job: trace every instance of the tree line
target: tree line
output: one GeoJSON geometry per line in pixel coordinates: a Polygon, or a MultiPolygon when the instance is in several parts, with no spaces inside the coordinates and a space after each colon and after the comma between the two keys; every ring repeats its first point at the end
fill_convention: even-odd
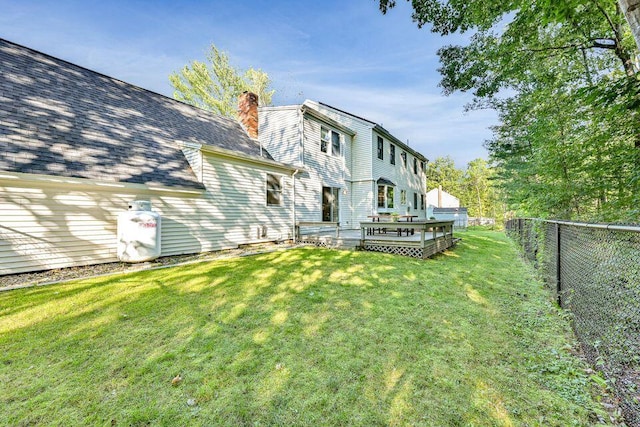
{"type": "MultiPolygon", "coordinates": [[[[442,93],[468,92],[474,95],[468,109],[490,108],[497,110],[500,121],[492,130],[494,134],[485,144],[490,156],[491,169],[486,165],[479,169],[490,169],[492,189],[516,215],[604,221],[638,221],[640,210],[640,79],[638,64],[638,47],[640,39],[640,8],[634,8],[629,0],[511,0],[412,0],[413,18],[419,27],[429,26],[433,32],[446,36],[455,33],[468,33],[467,44],[445,46],[439,50],[442,93]]],[[[206,63],[195,61],[170,77],[177,99],[229,116],[234,116],[237,97],[244,89],[259,93],[261,102],[268,106],[273,94],[267,74],[251,68],[243,72],[230,65],[226,54],[212,45],[206,63]]],[[[485,215],[487,203],[462,197],[474,213],[485,215]]],[[[378,0],[383,14],[395,5],[395,0],[378,0]]]]}
{"type": "Polygon", "coordinates": [[[486,160],[480,158],[470,161],[464,169],[458,169],[450,156],[436,158],[427,164],[426,171],[427,189],[431,190],[440,187],[460,200],[460,205],[467,208],[469,217],[486,217],[495,218],[500,221],[505,217],[506,209],[500,190],[495,184],[496,173],[486,160]]]}
{"type": "MultiPolygon", "coordinates": [[[[498,112],[500,124],[494,127],[492,139],[484,142],[495,170],[495,181],[508,204],[518,215],[606,221],[637,221],[640,213],[640,85],[638,70],[638,44],[633,32],[640,37],[637,17],[640,11],[627,0],[536,0],[464,0],[413,0],[413,18],[419,27],[430,26],[431,30],[444,36],[454,33],[470,33],[466,45],[449,45],[439,50],[441,83],[444,94],[460,91],[474,94],[469,109],[492,108],[498,112]]],[[[380,0],[379,5],[383,13],[396,4],[394,0],[380,0]]]]}

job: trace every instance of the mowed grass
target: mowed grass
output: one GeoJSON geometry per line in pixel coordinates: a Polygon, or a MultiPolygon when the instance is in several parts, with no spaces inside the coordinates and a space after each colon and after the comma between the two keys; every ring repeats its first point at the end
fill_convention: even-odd
{"type": "Polygon", "coordinates": [[[137,273],[0,293],[0,423],[7,425],[133,425],[308,425],[543,426],[591,425],[597,406],[592,397],[593,386],[579,360],[572,356],[569,326],[549,301],[549,296],[503,233],[476,231],[462,234],[463,240],[454,250],[427,261],[383,254],[304,248],[137,273]],[[179,374],[182,379],[174,386],[171,381],[179,374]]]}

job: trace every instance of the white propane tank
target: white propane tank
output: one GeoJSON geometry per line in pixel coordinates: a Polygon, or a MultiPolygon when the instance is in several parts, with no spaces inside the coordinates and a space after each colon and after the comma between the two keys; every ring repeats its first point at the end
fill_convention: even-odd
{"type": "Polygon", "coordinates": [[[136,200],[129,203],[129,210],[118,214],[117,231],[117,255],[119,260],[125,262],[142,262],[152,260],[158,258],[161,253],[161,218],[158,213],[151,211],[151,203],[148,201],[136,200]]]}

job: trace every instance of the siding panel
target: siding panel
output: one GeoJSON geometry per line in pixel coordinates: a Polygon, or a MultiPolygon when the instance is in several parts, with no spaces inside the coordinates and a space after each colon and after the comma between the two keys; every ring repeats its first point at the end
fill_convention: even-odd
{"type": "Polygon", "coordinates": [[[84,191],[72,190],[64,186],[43,185],[38,188],[28,186],[35,184],[0,181],[0,275],[117,261],[116,246],[117,214],[126,210],[129,202],[136,199],[150,200],[154,211],[162,215],[161,243],[163,256],[184,254],[235,248],[243,244],[292,238],[291,199],[291,179],[283,175],[283,206],[266,206],[266,174],[275,171],[221,158],[211,155],[205,155],[202,164],[207,192],[188,196],[179,193],[147,191],[102,191],[83,185],[84,191]],[[259,234],[263,229],[267,235],[259,234]]]}

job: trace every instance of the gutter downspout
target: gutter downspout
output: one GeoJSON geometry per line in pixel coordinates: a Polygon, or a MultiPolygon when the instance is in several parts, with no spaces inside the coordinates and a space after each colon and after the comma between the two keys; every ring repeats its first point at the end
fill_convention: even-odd
{"type": "Polygon", "coordinates": [[[301,171],[298,169],[296,169],[291,176],[292,180],[292,220],[293,218],[292,231],[293,231],[292,236],[293,243],[295,244],[297,243],[296,222],[296,186],[295,175],[301,171]]]}

